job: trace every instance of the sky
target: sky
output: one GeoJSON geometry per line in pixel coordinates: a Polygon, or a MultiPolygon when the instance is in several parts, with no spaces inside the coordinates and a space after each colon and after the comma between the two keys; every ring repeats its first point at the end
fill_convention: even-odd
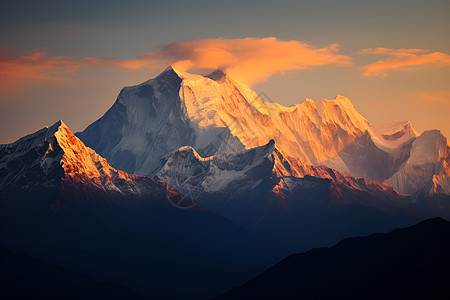
{"type": "Polygon", "coordinates": [[[75,132],[80,131],[104,114],[113,103],[122,87],[137,84],[156,76],[170,64],[177,68],[204,75],[217,68],[225,69],[229,75],[250,86],[258,93],[264,92],[271,100],[286,105],[298,103],[307,98],[317,101],[343,95],[349,98],[361,114],[373,123],[410,120],[419,133],[429,129],[439,129],[450,138],[450,5],[449,0],[347,1],[211,1],[84,1],[15,1],[0,1],[0,143],[9,143],[61,119],[75,132]]]}

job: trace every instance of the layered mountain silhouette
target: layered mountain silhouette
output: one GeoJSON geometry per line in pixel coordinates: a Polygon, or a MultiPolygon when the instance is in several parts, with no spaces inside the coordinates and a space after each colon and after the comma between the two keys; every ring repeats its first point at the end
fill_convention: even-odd
{"type": "Polygon", "coordinates": [[[408,226],[430,217],[450,217],[450,149],[447,139],[437,130],[426,131],[419,135],[409,122],[371,123],[359,114],[349,99],[342,96],[317,102],[308,99],[291,107],[261,100],[257,94],[219,70],[207,76],[189,74],[169,67],[158,76],[136,86],[123,88],[113,106],[98,120],[76,135],[61,121],[22,138],[12,144],[0,145],[0,246],[12,252],[30,256],[96,281],[124,287],[139,297],[174,299],[184,298],[203,299],[211,298],[247,281],[289,254],[318,247],[331,246],[343,238],[389,231],[400,226],[408,226]]]}
{"type": "Polygon", "coordinates": [[[214,156],[203,158],[191,147],[183,147],[164,157],[154,177],[167,183],[183,193],[197,198],[203,205],[251,231],[296,252],[303,251],[315,247],[331,245],[348,236],[354,236],[387,231],[400,226],[411,225],[433,214],[427,206],[418,207],[414,198],[398,194],[393,188],[386,184],[344,174],[324,166],[317,167],[298,163],[298,160],[286,159],[276,147],[276,143],[272,140],[266,145],[223,156],[214,156]]]}
{"type": "Polygon", "coordinates": [[[149,176],[161,180],[186,195],[196,199],[203,205],[251,231],[283,245],[293,251],[301,251],[315,247],[330,245],[345,237],[389,230],[399,226],[407,226],[430,216],[450,216],[447,190],[448,148],[446,139],[434,135],[427,139],[432,147],[420,147],[428,132],[419,136],[409,122],[395,122],[378,125],[371,124],[357,112],[350,100],[342,96],[316,103],[308,99],[297,105],[286,107],[276,103],[263,102],[255,92],[218,70],[207,76],[195,75],[169,68],[156,77],[137,86],[124,88],[113,106],[106,114],[78,135],[84,141],[115,164],[130,172],[149,176]],[[395,181],[394,188],[385,183],[395,181]]]}
{"type": "Polygon", "coordinates": [[[267,270],[249,282],[215,299],[448,299],[450,295],[450,259],[448,255],[450,248],[450,222],[437,218],[424,221],[414,226],[395,230],[387,234],[376,234],[366,237],[346,239],[331,248],[314,249],[305,253],[292,255],[267,270]]]}
{"type": "Polygon", "coordinates": [[[226,290],[231,285],[243,282],[287,254],[285,250],[266,241],[199,205],[192,206],[190,200],[160,181],[119,171],[109,166],[106,160],[85,145],[60,121],[50,127],[42,129],[11,144],[0,146],[0,236],[1,246],[18,253],[23,253],[104,282],[119,284],[144,297],[173,298],[188,297],[201,299],[210,297],[226,290]]]}

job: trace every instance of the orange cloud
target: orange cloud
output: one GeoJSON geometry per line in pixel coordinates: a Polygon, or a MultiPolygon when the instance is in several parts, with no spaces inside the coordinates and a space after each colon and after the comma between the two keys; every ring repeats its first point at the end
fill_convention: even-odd
{"type": "Polygon", "coordinates": [[[76,73],[81,67],[90,66],[116,66],[129,69],[156,68],[161,68],[169,62],[160,59],[159,54],[147,53],[132,59],[121,59],[111,56],[107,56],[94,58],[90,57],[66,56],[53,56],[49,55],[46,49],[37,51],[30,54],[20,55],[15,54],[20,51],[9,49],[0,49],[0,93],[6,94],[13,93],[19,90],[35,86],[57,86],[67,83],[76,73]]]}
{"type": "Polygon", "coordinates": [[[3,91],[13,91],[24,86],[37,85],[51,86],[60,84],[69,78],[69,76],[77,71],[81,65],[79,61],[75,58],[67,56],[48,56],[45,51],[38,51],[29,55],[13,56],[14,50],[4,49],[0,51],[0,89],[3,91]]]}
{"type": "Polygon", "coordinates": [[[420,92],[415,95],[417,98],[423,101],[430,102],[447,105],[450,105],[450,90],[440,90],[438,91],[420,92]]]}
{"type": "Polygon", "coordinates": [[[411,70],[415,67],[422,67],[435,65],[439,66],[448,65],[450,64],[450,56],[440,52],[435,52],[426,54],[427,50],[419,49],[398,49],[376,48],[372,48],[368,49],[365,49],[359,52],[359,54],[367,54],[388,55],[389,57],[383,60],[380,60],[374,63],[366,65],[362,67],[365,71],[362,75],[369,76],[380,76],[382,77],[387,76],[386,70],[411,70]]]}
{"type": "Polygon", "coordinates": [[[339,46],[335,44],[322,48],[315,48],[310,45],[296,41],[281,41],[272,37],[267,38],[220,39],[211,39],[176,42],[167,46],[160,51],[145,53],[130,59],[122,59],[111,56],[100,57],[52,56],[45,50],[40,50],[27,55],[16,55],[17,51],[9,50],[0,50],[0,92],[5,93],[32,86],[53,86],[66,83],[82,66],[115,66],[130,69],[162,69],[168,65],[172,65],[183,70],[199,70],[208,71],[219,68],[226,70],[233,77],[247,84],[251,85],[265,80],[273,74],[291,70],[298,70],[327,65],[351,66],[350,57],[337,54],[339,46]]]}
{"type": "Polygon", "coordinates": [[[218,39],[210,39],[179,42],[171,44],[163,49],[160,53],[174,61],[191,61],[191,69],[213,69],[220,68],[225,70],[233,77],[249,85],[264,81],[273,74],[291,70],[298,70],[305,69],[317,66],[332,65],[343,66],[351,66],[350,57],[337,54],[338,49],[338,45],[334,44],[323,48],[314,48],[313,46],[297,41],[281,41],[273,37],[268,38],[218,39]]]}

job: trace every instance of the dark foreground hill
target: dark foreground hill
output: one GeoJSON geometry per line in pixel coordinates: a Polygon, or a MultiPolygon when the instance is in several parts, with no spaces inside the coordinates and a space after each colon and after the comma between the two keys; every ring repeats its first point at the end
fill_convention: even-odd
{"type": "Polygon", "coordinates": [[[3,248],[0,248],[0,260],[1,264],[0,273],[0,298],[5,299],[65,299],[69,300],[82,299],[127,299],[132,300],[140,298],[127,289],[118,285],[107,284],[73,272],[63,268],[26,255],[21,255],[13,253],[3,248]]]}
{"type": "Polygon", "coordinates": [[[301,254],[296,254],[288,257],[247,283],[217,298],[221,300],[226,299],[450,299],[450,222],[439,218],[424,221],[411,227],[395,230],[387,234],[376,234],[366,237],[345,239],[332,248],[315,249],[301,254]]]}

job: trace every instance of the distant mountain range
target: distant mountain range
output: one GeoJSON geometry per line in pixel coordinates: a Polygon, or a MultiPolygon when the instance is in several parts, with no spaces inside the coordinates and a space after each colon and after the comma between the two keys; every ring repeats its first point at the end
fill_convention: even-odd
{"type": "Polygon", "coordinates": [[[450,218],[450,148],[447,140],[437,129],[418,134],[409,122],[371,124],[355,110],[349,99],[341,96],[316,103],[309,99],[290,107],[262,101],[255,92],[220,71],[204,76],[189,74],[169,67],[157,77],[136,86],[123,88],[114,105],[98,120],[76,135],[61,121],[9,144],[0,146],[0,246],[13,252],[28,255],[98,281],[124,286],[142,297],[208,299],[245,282],[287,255],[318,247],[331,246],[343,238],[387,231],[435,216],[450,218]]]}

